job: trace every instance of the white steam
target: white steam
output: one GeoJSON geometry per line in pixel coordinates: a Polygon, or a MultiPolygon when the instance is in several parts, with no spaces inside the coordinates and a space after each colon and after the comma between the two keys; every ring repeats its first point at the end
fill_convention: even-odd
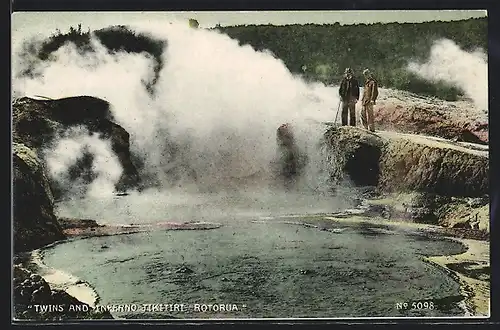
{"type": "Polygon", "coordinates": [[[51,179],[64,187],[72,187],[72,192],[77,193],[82,187],[69,180],[68,175],[68,169],[76,164],[79,159],[81,159],[85,151],[93,156],[92,166],[91,170],[95,178],[88,187],[86,194],[89,197],[101,197],[113,194],[115,187],[122,173],[122,168],[118,159],[112,150],[109,141],[101,139],[97,134],[91,134],[84,128],[78,127],[66,131],[57,141],[55,146],[45,152],[45,158],[51,179]]]}
{"type": "MultiPolygon", "coordinates": [[[[257,52],[249,46],[239,46],[237,41],[215,31],[197,30],[180,25],[156,25],[147,23],[136,26],[134,30],[147,33],[158,39],[167,40],[167,46],[162,56],[165,64],[155,87],[155,96],[149,95],[141,82],[152,80],[154,60],[147,53],[109,55],[96,39],[92,40],[97,52],[83,56],[71,45],[66,45],[51,55],[53,60],[42,69],[42,76],[37,78],[21,77],[14,81],[14,91],[26,95],[40,95],[55,98],[78,95],[96,96],[110,102],[115,120],[131,134],[131,150],[145,159],[145,170],[155,175],[166,188],[173,180],[166,172],[183,161],[196,171],[198,184],[212,186],[232,180],[258,174],[264,176],[276,154],[276,129],[285,122],[291,123],[310,148],[317,142],[322,131],[312,122],[333,120],[337,103],[337,91],[321,84],[309,85],[289,72],[283,63],[266,52],[257,52]],[[176,141],[181,147],[174,156],[168,146],[168,141],[176,141]]],[[[60,160],[64,165],[69,161],[60,160]]]]}
{"type": "Polygon", "coordinates": [[[460,48],[457,44],[450,40],[446,39],[442,39],[435,42],[431,50],[430,57],[426,63],[419,63],[413,62],[409,64],[408,69],[423,78],[434,82],[443,81],[451,84],[463,90],[467,97],[473,100],[474,104],[480,110],[488,111],[488,72],[487,57],[483,50],[479,49],[473,52],[467,52],[460,48]]]}

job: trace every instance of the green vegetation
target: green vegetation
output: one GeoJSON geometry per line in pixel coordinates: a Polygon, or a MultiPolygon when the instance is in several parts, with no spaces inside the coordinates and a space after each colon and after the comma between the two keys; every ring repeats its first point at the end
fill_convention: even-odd
{"type": "Polygon", "coordinates": [[[76,48],[83,52],[92,50],[89,44],[90,36],[90,31],[82,32],[80,23],[76,29],[72,25],[67,33],[63,33],[57,28],[56,33],[51,36],[48,41],[44,42],[41,47],[37,54],[40,60],[44,61],[48,59],[51,54],[56,51],[61,47],[67,42],[70,41],[74,43],[78,47],[76,48]]]}
{"type": "MultiPolygon", "coordinates": [[[[159,73],[164,65],[162,56],[166,43],[164,40],[156,39],[149,35],[135,32],[128,27],[121,25],[117,25],[94,31],[93,33],[110,54],[122,52],[140,54],[145,52],[152,56],[155,61],[154,68],[154,77],[149,81],[142,81],[146,88],[151,93],[155,92],[153,88],[159,77],[159,73]]],[[[52,54],[66,44],[72,43],[77,51],[82,55],[96,51],[95,50],[91,41],[92,36],[90,30],[83,32],[79,23],[78,28],[70,27],[68,32],[64,33],[58,30],[48,38],[42,41],[39,45],[35,45],[30,41],[25,44],[23,50],[18,54],[24,61],[24,68],[20,70],[20,75],[32,77],[41,74],[38,70],[40,62],[53,60],[52,54]]]]}
{"type": "MultiPolygon", "coordinates": [[[[103,45],[110,53],[114,53],[122,51],[126,52],[139,53],[145,51],[158,58],[161,56],[165,42],[153,39],[149,36],[144,34],[134,32],[128,27],[122,25],[118,25],[94,31],[95,34],[103,45]]],[[[81,24],[79,24],[77,29],[70,27],[68,32],[62,33],[58,30],[51,37],[44,41],[40,49],[36,55],[40,60],[47,60],[52,53],[56,51],[65,44],[69,42],[73,43],[81,53],[93,51],[90,41],[90,30],[86,32],[81,32],[81,24]]]]}
{"type": "Polygon", "coordinates": [[[425,61],[429,55],[433,42],[443,37],[452,40],[464,50],[473,50],[480,48],[487,52],[487,18],[479,18],[459,21],[447,22],[405,23],[341,25],[337,23],[332,25],[320,25],[316,24],[277,26],[269,25],[252,25],[225,27],[218,26],[216,29],[237,40],[242,44],[249,44],[257,50],[268,49],[284,62],[291,72],[304,75],[305,79],[322,81],[327,84],[338,83],[345,68],[350,67],[354,69],[360,79],[362,70],[367,67],[373,70],[382,87],[401,89],[454,101],[463,92],[443,82],[434,84],[421,79],[406,70],[407,63],[412,60],[425,61]]]}

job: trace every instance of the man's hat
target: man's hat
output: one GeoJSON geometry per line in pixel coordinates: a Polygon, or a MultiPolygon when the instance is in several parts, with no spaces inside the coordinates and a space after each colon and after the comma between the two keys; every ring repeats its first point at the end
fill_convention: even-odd
{"type": "Polygon", "coordinates": [[[353,70],[350,68],[346,68],[344,73],[347,74],[353,74],[353,70]]]}
{"type": "Polygon", "coordinates": [[[363,71],[363,75],[369,75],[371,73],[369,69],[364,69],[363,71]]]}

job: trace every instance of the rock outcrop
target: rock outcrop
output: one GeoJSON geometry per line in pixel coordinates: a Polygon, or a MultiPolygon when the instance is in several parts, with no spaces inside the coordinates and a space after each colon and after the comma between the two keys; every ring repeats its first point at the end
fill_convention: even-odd
{"type": "MultiPolygon", "coordinates": [[[[49,146],[57,135],[72,127],[83,126],[91,133],[97,133],[111,142],[111,148],[117,156],[123,169],[122,175],[117,185],[117,190],[124,190],[139,183],[139,175],[131,159],[129,140],[129,133],[115,122],[110,111],[108,102],[94,97],[86,96],[78,96],[52,100],[42,100],[25,97],[15,100],[13,107],[13,142],[24,143],[27,147],[39,150],[49,146]]],[[[81,165],[90,163],[82,160],[81,165]]],[[[80,168],[81,172],[85,172],[86,168],[80,168]]],[[[53,193],[58,193],[57,189],[53,193]]]]}
{"type": "Polygon", "coordinates": [[[379,187],[386,191],[414,190],[434,193],[445,196],[460,196],[479,197],[489,194],[489,168],[488,149],[477,146],[466,144],[454,143],[443,139],[431,138],[420,136],[416,137],[408,134],[399,134],[391,132],[383,132],[379,135],[388,141],[381,157],[381,177],[379,181],[379,187]]]}
{"type": "Polygon", "coordinates": [[[345,126],[343,127],[332,127],[327,130],[324,137],[327,157],[330,164],[329,168],[331,176],[334,182],[342,180],[345,174],[356,186],[377,186],[380,175],[380,165],[381,155],[384,145],[384,141],[376,135],[364,130],[345,126]]]}
{"type": "Polygon", "coordinates": [[[403,220],[407,220],[419,223],[425,223],[437,225],[451,229],[450,234],[454,236],[472,239],[488,239],[490,227],[489,200],[489,196],[479,197],[457,197],[443,196],[431,193],[415,192],[407,193],[395,193],[383,194],[367,201],[369,205],[375,206],[375,209],[379,209],[386,219],[403,220]]]}
{"type": "MultiPolygon", "coordinates": [[[[56,184],[47,178],[40,151],[51,146],[57,136],[69,128],[77,126],[84,126],[89,132],[98,133],[103,137],[110,140],[112,149],[116,154],[123,168],[123,173],[116,187],[119,191],[135,185],[140,181],[136,168],[132,162],[129,147],[129,134],[120,126],[115,123],[109,109],[109,104],[105,101],[97,98],[86,96],[80,96],[53,100],[39,100],[26,97],[18,99],[13,103],[13,123],[14,215],[14,241],[16,251],[25,251],[35,249],[65,237],[53,213],[54,197],[60,197],[61,191],[56,184]]],[[[89,171],[93,160],[87,161],[83,154],[77,170],[82,174],[89,171]]]]}
{"type": "Polygon", "coordinates": [[[14,318],[18,320],[47,321],[77,320],[82,319],[111,319],[113,318],[109,312],[105,312],[91,308],[88,304],[81,302],[69,294],[62,290],[53,290],[47,282],[39,275],[35,274],[19,265],[15,265],[13,270],[14,292],[13,290],[14,306],[14,318]]]}
{"type": "Polygon", "coordinates": [[[488,116],[486,112],[477,110],[472,103],[464,100],[462,101],[451,102],[419,96],[408,92],[381,89],[378,102],[374,109],[375,123],[377,128],[385,130],[390,130],[402,133],[420,134],[444,138],[462,142],[467,142],[481,144],[488,144],[488,116]]]}
{"type": "Polygon", "coordinates": [[[33,151],[23,144],[13,143],[13,222],[14,248],[15,252],[32,250],[61,239],[65,237],[59,224],[53,212],[54,200],[47,177],[45,175],[43,165],[33,151]]]}
{"type": "MultiPolygon", "coordinates": [[[[66,238],[64,231],[54,213],[54,192],[58,193],[54,182],[50,182],[41,157],[43,148],[49,148],[59,134],[72,127],[83,126],[91,133],[99,133],[101,137],[110,140],[112,149],[116,154],[124,171],[116,187],[119,191],[135,185],[139,182],[138,173],[132,162],[129,147],[129,134],[121,127],[113,122],[108,103],[97,98],[81,96],[56,100],[37,100],[27,97],[16,100],[13,105],[13,220],[14,252],[17,256],[22,252],[31,251],[66,238]]],[[[45,320],[60,320],[90,318],[112,318],[109,313],[94,312],[90,307],[62,290],[54,290],[39,276],[17,265],[14,269],[14,313],[16,319],[45,320]]],[[[87,162],[87,166],[92,166],[92,162],[87,162]]],[[[85,167],[79,170],[86,171],[85,167]]]]}
{"type": "Polygon", "coordinates": [[[489,200],[488,196],[489,176],[488,148],[483,145],[455,142],[439,138],[384,131],[372,133],[360,128],[343,126],[329,128],[325,134],[325,144],[330,159],[331,177],[335,182],[347,178],[356,186],[374,186],[378,194],[376,203],[385,207],[390,218],[407,219],[411,221],[439,225],[452,229],[463,230],[478,237],[487,237],[489,232],[489,200]]]}
{"type": "Polygon", "coordinates": [[[404,192],[417,191],[436,194],[444,196],[462,196],[477,197],[487,195],[489,187],[489,171],[488,150],[485,146],[462,143],[456,143],[443,139],[384,131],[380,131],[375,134],[359,128],[347,127],[330,127],[325,135],[328,146],[336,163],[331,174],[337,176],[345,172],[356,185],[363,186],[376,186],[381,192],[404,192]]]}

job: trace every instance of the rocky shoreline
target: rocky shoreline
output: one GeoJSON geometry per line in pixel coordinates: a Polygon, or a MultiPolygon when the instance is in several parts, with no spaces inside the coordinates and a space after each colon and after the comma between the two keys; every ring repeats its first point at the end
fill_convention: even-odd
{"type": "Polygon", "coordinates": [[[469,239],[481,241],[489,241],[490,237],[489,230],[489,201],[471,199],[476,202],[474,203],[467,199],[458,198],[435,201],[436,196],[418,193],[409,193],[387,194],[374,197],[366,201],[369,206],[374,210],[379,213],[381,217],[389,221],[393,219],[410,223],[414,223],[424,225],[432,225],[436,226],[441,234],[450,236],[459,239],[469,239]]]}
{"type": "Polygon", "coordinates": [[[50,248],[55,245],[65,243],[68,239],[55,242],[34,250],[15,254],[13,259],[14,279],[14,321],[21,321],[27,320],[34,321],[63,321],[93,319],[114,319],[108,311],[98,311],[94,309],[99,300],[97,292],[87,283],[63,271],[50,268],[43,263],[43,250],[50,248]],[[42,296],[38,293],[42,289],[42,296]]]}
{"type": "Polygon", "coordinates": [[[450,275],[460,284],[461,290],[461,295],[465,296],[466,317],[489,317],[490,313],[490,281],[489,271],[490,267],[489,262],[489,242],[466,239],[453,238],[466,246],[467,251],[459,255],[439,256],[425,257],[424,261],[431,263],[440,268],[450,275]]]}
{"type": "Polygon", "coordinates": [[[27,257],[22,264],[15,264],[13,268],[14,282],[14,290],[13,292],[14,304],[13,316],[15,321],[63,321],[89,319],[113,319],[110,313],[105,311],[97,311],[93,308],[98,300],[98,296],[89,285],[65,273],[47,268],[38,260],[37,251],[27,257]]]}
{"type": "Polygon", "coordinates": [[[374,224],[387,225],[416,230],[429,237],[453,240],[463,245],[466,251],[460,254],[422,257],[423,261],[437,267],[450,276],[460,285],[461,294],[464,298],[462,302],[465,317],[489,317],[490,309],[489,303],[490,299],[490,252],[489,237],[471,234],[464,237],[464,232],[430,224],[414,222],[399,218],[387,219],[379,207],[372,207],[381,205],[367,199],[365,208],[354,212],[348,211],[323,218],[335,222],[359,223],[363,222],[374,224]]]}
{"type": "Polygon", "coordinates": [[[43,263],[43,251],[59,244],[63,244],[75,239],[83,239],[100,236],[122,235],[157,230],[206,230],[219,228],[221,224],[209,223],[182,223],[164,222],[151,224],[133,225],[100,225],[96,220],[60,218],[59,222],[63,232],[67,238],[47,245],[33,251],[20,253],[14,256],[14,290],[16,303],[15,314],[15,319],[20,320],[28,319],[45,321],[50,320],[99,319],[114,319],[110,312],[95,309],[99,302],[99,296],[90,284],[74,276],[63,271],[51,268],[43,263]],[[55,298],[37,298],[38,291],[50,291],[55,298]],[[59,310],[40,311],[40,307],[34,307],[35,305],[46,306],[52,305],[59,306],[59,310]],[[25,298],[28,291],[34,293],[35,297],[25,298]],[[70,309],[80,305],[81,311],[71,311],[70,309]],[[25,280],[34,279],[34,283],[25,280]]]}

